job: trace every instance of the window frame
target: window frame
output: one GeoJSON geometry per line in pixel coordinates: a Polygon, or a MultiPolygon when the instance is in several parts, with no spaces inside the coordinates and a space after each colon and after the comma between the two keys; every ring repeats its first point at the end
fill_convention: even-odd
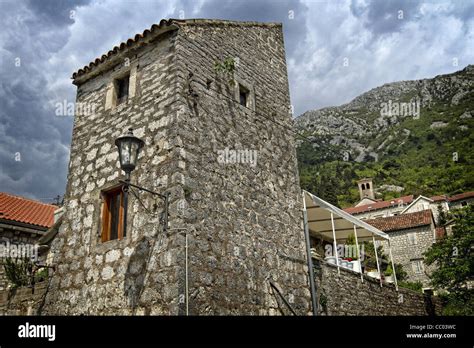
{"type": "Polygon", "coordinates": [[[240,107],[248,109],[252,111],[256,111],[256,105],[255,107],[256,102],[254,85],[248,81],[245,80],[235,74],[234,73],[234,78],[233,95],[236,102],[240,107]],[[241,105],[241,91],[244,91],[246,95],[246,105],[241,105]]]}
{"type": "Polygon", "coordinates": [[[238,84],[239,94],[239,101],[240,105],[241,105],[248,108],[250,103],[250,90],[240,83],[238,84]],[[242,96],[244,96],[245,100],[245,104],[242,103],[242,96]]]}
{"type": "Polygon", "coordinates": [[[124,185],[120,185],[101,191],[102,203],[102,221],[100,234],[101,242],[106,242],[116,240],[120,240],[124,239],[127,235],[123,235],[124,229],[123,230],[124,212],[124,194],[122,189],[124,185]],[[113,212],[111,212],[111,204],[112,200],[116,198],[120,194],[120,203],[118,208],[117,227],[117,238],[111,238],[112,230],[112,222],[113,212]]]}
{"type": "Polygon", "coordinates": [[[416,260],[411,260],[412,265],[412,269],[415,275],[416,274],[423,274],[424,270],[423,260],[419,259],[414,259],[416,260]]]}
{"type": "Polygon", "coordinates": [[[127,73],[119,77],[118,77],[114,80],[115,96],[115,105],[125,104],[128,100],[130,95],[130,71],[127,72],[127,73]],[[122,95],[119,93],[124,91],[124,89],[126,89],[126,93],[122,95]],[[126,88],[123,86],[126,85],[126,88]]]}
{"type": "Polygon", "coordinates": [[[411,232],[407,234],[408,242],[408,243],[410,246],[417,245],[417,234],[415,232],[411,232]],[[413,239],[413,243],[412,241],[413,239]]]}

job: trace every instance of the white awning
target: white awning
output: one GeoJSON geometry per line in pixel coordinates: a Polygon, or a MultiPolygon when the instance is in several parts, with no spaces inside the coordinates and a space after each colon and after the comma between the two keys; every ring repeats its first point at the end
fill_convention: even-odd
{"type": "Polygon", "coordinates": [[[312,194],[303,190],[305,207],[307,211],[308,225],[310,234],[315,235],[320,235],[324,240],[333,241],[333,233],[331,217],[331,212],[333,216],[335,234],[338,241],[342,241],[348,238],[348,236],[354,233],[354,225],[357,229],[357,234],[359,241],[372,241],[373,236],[377,240],[389,240],[389,236],[385,233],[357,218],[312,194]]]}

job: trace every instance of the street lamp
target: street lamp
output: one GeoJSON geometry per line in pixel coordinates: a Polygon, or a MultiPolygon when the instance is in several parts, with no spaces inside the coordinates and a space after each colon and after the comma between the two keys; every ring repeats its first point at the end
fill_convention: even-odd
{"type": "Polygon", "coordinates": [[[126,181],[130,181],[130,174],[135,168],[137,164],[139,153],[141,149],[144,145],[144,141],[133,135],[133,129],[129,127],[128,134],[121,136],[115,140],[115,144],[118,148],[119,152],[119,157],[121,169],[126,173],[126,181]]]}
{"type": "Polygon", "coordinates": [[[128,192],[130,187],[134,187],[138,189],[152,194],[158,196],[164,200],[165,204],[165,208],[163,220],[165,232],[167,229],[168,219],[169,193],[162,194],[152,191],[131,183],[131,172],[136,168],[140,151],[144,146],[144,141],[133,135],[133,129],[129,128],[128,133],[115,139],[115,144],[118,148],[120,165],[121,169],[125,172],[126,176],[125,180],[119,180],[119,182],[123,184],[123,189],[124,195],[123,202],[124,206],[123,235],[126,236],[128,204],[128,192]]]}

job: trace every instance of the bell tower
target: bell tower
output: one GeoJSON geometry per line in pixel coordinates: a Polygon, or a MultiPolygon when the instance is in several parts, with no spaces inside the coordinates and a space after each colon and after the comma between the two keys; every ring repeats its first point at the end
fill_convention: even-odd
{"type": "Polygon", "coordinates": [[[371,178],[366,178],[362,179],[357,182],[359,190],[361,200],[365,198],[375,199],[373,187],[373,182],[371,178]]]}

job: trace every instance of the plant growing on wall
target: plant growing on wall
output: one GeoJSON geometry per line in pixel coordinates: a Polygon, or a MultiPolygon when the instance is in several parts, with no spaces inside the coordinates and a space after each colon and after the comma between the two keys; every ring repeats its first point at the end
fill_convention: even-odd
{"type": "Polygon", "coordinates": [[[11,283],[13,287],[17,287],[26,286],[30,284],[33,267],[33,263],[27,258],[14,259],[10,257],[6,257],[4,261],[4,267],[5,273],[7,280],[11,283]]]}
{"type": "Polygon", "coordinates": [[[236,68],[235,59],[231,57],[227,57],[222,61],[216,61],[214,67],[215,72],[219,74],[223,74],[227,76],[229,80],[229,84],[232,85],[234,84],[233,74],[236,68]]]}

